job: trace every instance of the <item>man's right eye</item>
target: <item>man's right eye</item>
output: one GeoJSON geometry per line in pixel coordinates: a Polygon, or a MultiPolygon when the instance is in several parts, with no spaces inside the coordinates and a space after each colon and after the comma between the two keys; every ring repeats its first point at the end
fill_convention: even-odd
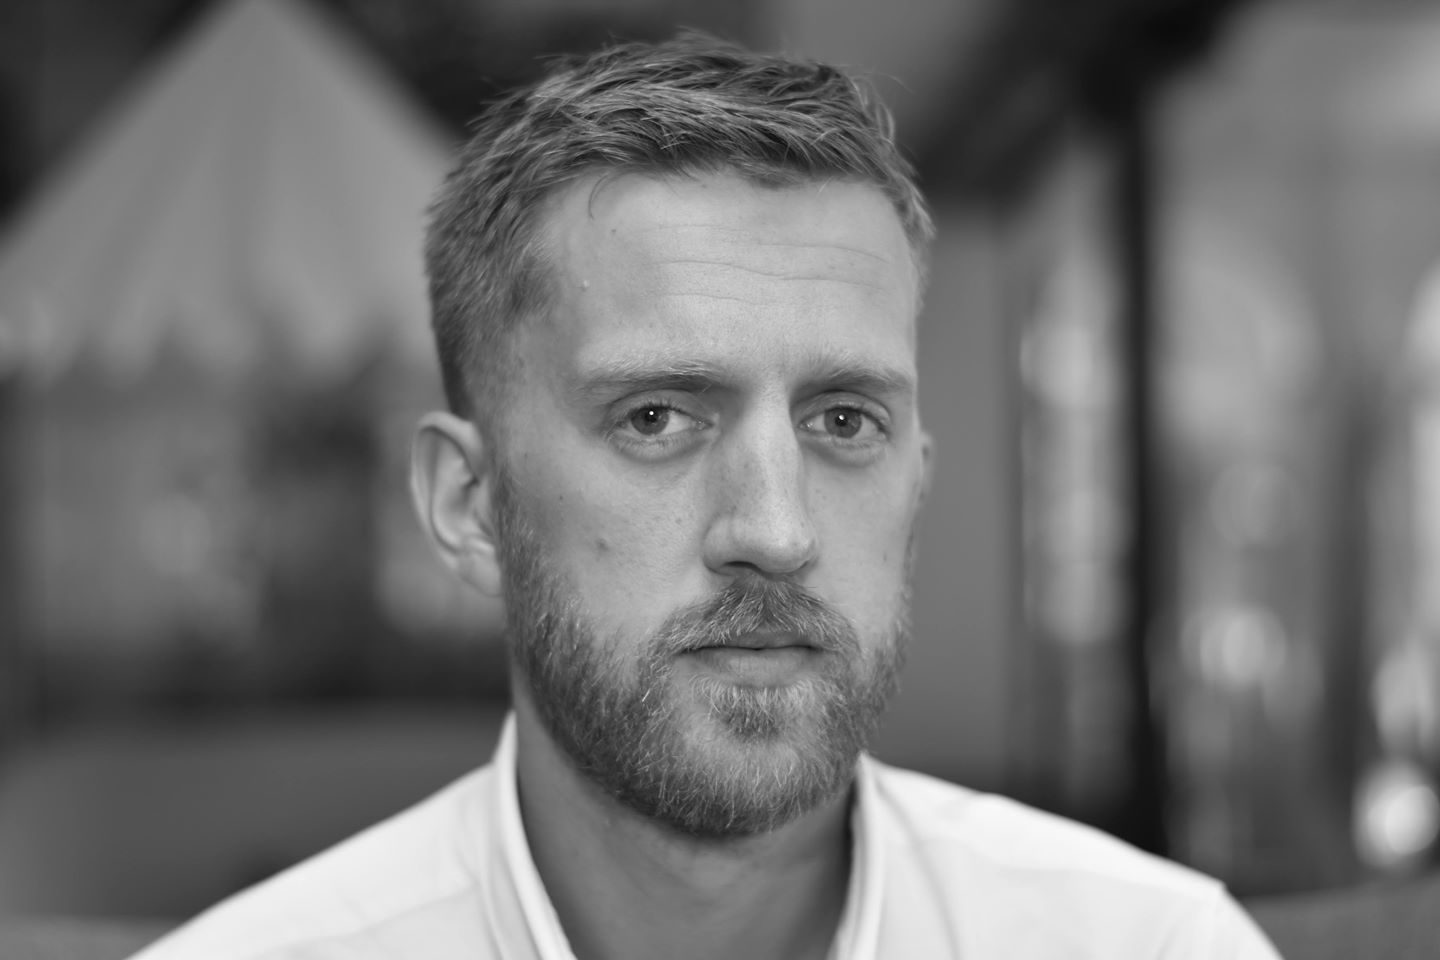
{"type": "Polygon", "coordinates": [[[640,405],[626,412],[616,425],[616,432],[624,438],[632,440],[664,440],[677,438],[681,434],[702,429],[705,425],[702,421],[672,406],[653,402],[640,405]]]}

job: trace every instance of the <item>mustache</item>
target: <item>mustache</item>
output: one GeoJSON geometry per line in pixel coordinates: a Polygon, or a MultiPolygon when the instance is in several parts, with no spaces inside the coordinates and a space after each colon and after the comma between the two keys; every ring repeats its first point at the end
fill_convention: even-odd
{"type": "Polygon", "coordinates": [[[655,647],[661,654],[679,654],[707,647],[736,645],[746,637],[758,633],[781,633],[790,635],[819,650],[840,653],[858,653],[859,645],[854,629],[846,618],[817,596],[794,582],[752,576],[735,580],[714,596],[681,609],[668,617],[655,634],[655,647]]]}

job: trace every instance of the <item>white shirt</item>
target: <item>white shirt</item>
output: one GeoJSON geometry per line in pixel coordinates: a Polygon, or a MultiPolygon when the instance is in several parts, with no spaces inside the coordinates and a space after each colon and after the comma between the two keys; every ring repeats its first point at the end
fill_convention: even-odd
{"type": "MultiPolygon", "coordinates": [[[[891,958],[1122,960],[1129,958],[1276,960],[1278,954],[1218,882],[1130,847],[1104,834],[1017,804],[862,757],[857,769],[857,801],[852,812],[853,858],[847,900],[831,953],[832,960],[891,958]]],[[[219,905],[135,956],[134,960],[462,960],[575,960],[530,855],[517,803],[514,717],[509,718],[492,761],[416,806],[219,905]]]]}

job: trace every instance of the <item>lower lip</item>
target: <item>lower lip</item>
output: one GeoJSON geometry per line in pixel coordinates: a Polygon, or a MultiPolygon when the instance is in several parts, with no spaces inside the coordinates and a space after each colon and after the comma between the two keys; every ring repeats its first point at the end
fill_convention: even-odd
{"type": "Polygon", "coordinates": [[[750,686],[780,686],[792,681],[810,668],[820,653],[813,648],[800,646],[787,646],[761,649],[751,649],[736,647],[708,647],[687,654],[702,671],[722,676],[733,683],[750,686]]]}

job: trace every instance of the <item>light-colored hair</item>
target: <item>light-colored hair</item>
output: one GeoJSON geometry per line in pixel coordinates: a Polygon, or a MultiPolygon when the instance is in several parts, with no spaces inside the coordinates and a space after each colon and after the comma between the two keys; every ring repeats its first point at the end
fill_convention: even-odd
{"type": "Polygon", "coordinates": [[[620,44],[585,57],[560,60],[547,78],[502,98],[479,118],[455,168],[441,187],[432,206],[425,251],[435,336],[447,400],[453,412],[473,419],[489,434],[493,413],[501,407],[510,334],[522,319],[545,311],[553,291],[537,224],[549,197],[562,186],[596,170],[680,175],[731,172],[761,184],[780,186],[833,178],[873,184],[891,201],[921,267],[934,228],[911,167],[896,147],[890,114],[863,86],[831,66],[748,51],[700,34],[688,33],[661,44],[620,44]]]}

